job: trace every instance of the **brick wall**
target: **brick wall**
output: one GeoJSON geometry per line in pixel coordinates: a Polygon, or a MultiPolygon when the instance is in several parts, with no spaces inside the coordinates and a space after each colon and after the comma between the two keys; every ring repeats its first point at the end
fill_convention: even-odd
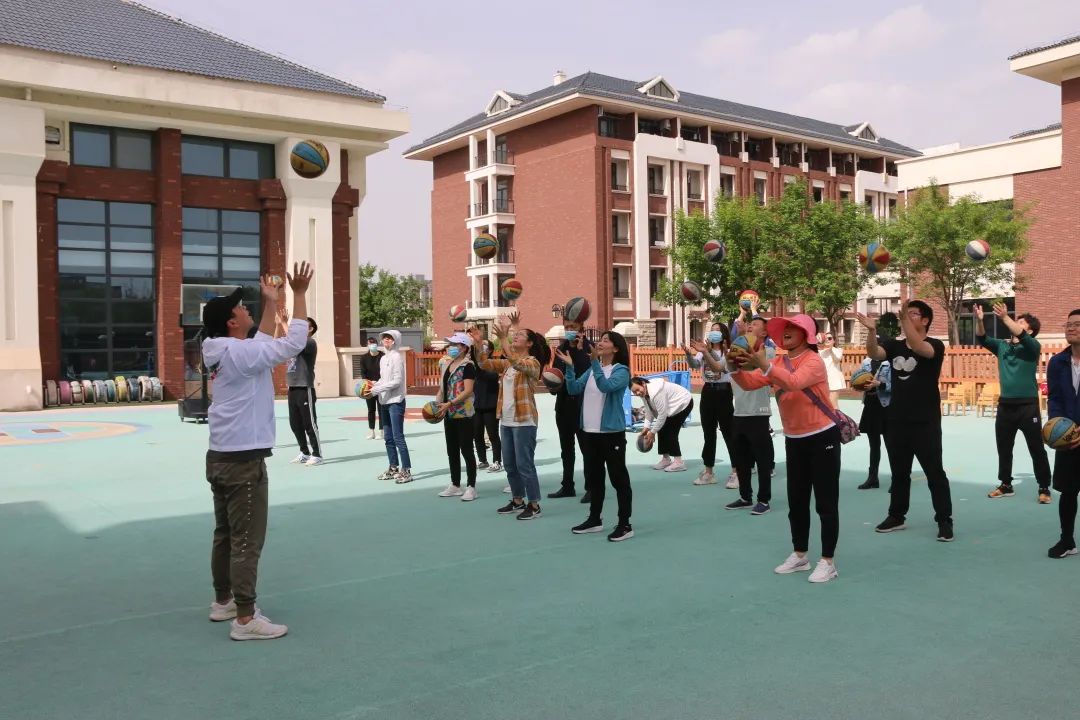
{"type": "Polygon", "coordinates": [[[154,212],[155,254],[157,299],[156,338],[158,364],[157,373],[169,397],[183,397],[184,375],[183,330],[178,320],[181,309],[181,282],[183,269],[182,222],[182,178],[180,170],[181,133],[174,129],[159,129],[155,135],[154,150],[154,164],[157,173],[154,212]]]}
{"type": "Polygon", "coordinates": [[[334,333],[334,342],[337,347],[349,347],[351,343],[351,325],[359,320],[351,316],[351,275],[357,271],[352,264],[351,246],[354,240],[350,235],[350,220],[359,202],[359,191],[350,187],[347,182],[349,157],[346,149],[340,152],[341,173],[342,181],[332,200],[333,301],[334,333]]]}
{"type": "Polygon", "coordinates": [[[433,162],[433,187],[431,197],[432,237],[432,290],[433,324],[436,336],[446,336],[454,327],[447,314],[450,307],[457,304],[465,304],[471,297],[471,280],[467,278],[464,269],[470,251],[469,234],[465,226],[466,211],[469,200],[469,190],[463,174],[469,168],[468,149],[462,148],[436,157],[433,162]]]}

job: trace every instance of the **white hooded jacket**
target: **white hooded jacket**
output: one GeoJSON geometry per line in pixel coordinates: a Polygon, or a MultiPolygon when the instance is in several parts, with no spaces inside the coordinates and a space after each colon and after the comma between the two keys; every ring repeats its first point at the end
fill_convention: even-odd
{"type": "Polygon", "coordinates": [[[404,401],[406,397],[406,373],[404,363],[404,357],[399,350],[401,340],[400,331],[391,329],[384,332],[383,335],[389,335],[393,340],[393,348],[384,351],[379,365],[380,375],[380,380],[374,383],[370,392],[377,397],[380,404],[387,405],[404,401]]]}
{"type": "Polygon", "coordinates": [[[643,398],[646,419],[644,427],[657,434],[664,426],[668,418],[681,412],[687,408],[692,401],[693,397],[690,392],[680,385],[671,382],[663,378],[654,378],[647,381],[648,398],[643,398]]]}

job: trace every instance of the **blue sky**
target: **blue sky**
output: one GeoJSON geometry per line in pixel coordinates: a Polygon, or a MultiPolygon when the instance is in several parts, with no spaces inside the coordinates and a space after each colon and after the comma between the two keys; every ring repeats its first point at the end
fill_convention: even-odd
{"type": "Polygon", "coordinates": [[[368,195],[360,209],[361,258],[394,271],[430,274],[430,164],[401,159],[403,149],[483,109],[496,88],[528,93],[549,84],[557,68],[571,76],[590,70],[625,78],[646,79],[661,73],[680,89],[846,124],[870,121],[879,134],[917,148],[960,141],[964,146],[994,141],[1060,120],[1059,88],[1009,72],[1007,57],[1018,50],[1080,33],[1080,3],[1067,0],[949,0],[918,4],[852,3],[848,1],[725,3],[623,0],[616,4],[583,0],[575,4],[494,3],[468,0],[388,3],[307,0],[302,4],[280,0],[142,0],[157,9],[386,95],[389,105],[406,107],[414,130],[368,163],[368,195]]]}

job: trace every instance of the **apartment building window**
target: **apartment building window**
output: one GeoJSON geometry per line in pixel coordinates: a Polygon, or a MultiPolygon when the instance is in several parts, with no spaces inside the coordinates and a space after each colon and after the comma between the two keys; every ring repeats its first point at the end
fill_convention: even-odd
{"type": "Polygon", "coordinates": [[[730,198],[734,197],[735,192],[734,175],[728,174],[720,174],[720,193],[725,197],[730,198]]]}
{"type": "Polygon", "coordinates": [[[703,200],[703,187],[702,172],[692,170],[687,172],[687,198],[690,200],[703,200]]]}
{"type": "Polygon", "coordinates": [[[183,282],[231,285],[249,284],[259,280],[261,268],[261,249],[260,218],[258,212],[225,210],[185,207],[182,211],[183,282]]]}
{"type": "Polygon", "coordinates": [[[613,213],[611,218],[612,242],[617,245],[629,245],[629,215],[626,213],[613,213]]]}
{"type": "Polygon", "coordinates": [[[801,151],[800,146],[796,143],[785,143],[778,145],[778,155],[781,165],[792,167],[797,167],[801,162],[801,151]]]}
{"type": "Polygon", "coordinates": [[[841,189],[840,192],[840,198],[842,202],[851,202],[851,194],[852,194],[850,190],[845,190],[841,189]]]}
{"type": "Polygon", "coordinates": [[[895,177],[898,175],[897,167],[896,162],[891,160],[886,161],[885,171],[887,175],[895,177]]]}
{"type": "Polygon", "coordinates": [[[816,186],[811,189],[814,203],[821,203],[825,200],[824,188],[816,186]]]}
{"type": "Polygon", "coordinates": [[[645,118],[639,118],[638,125],[638,133],[652,134],[660,136],[664,136],[666,131],[670,129],[670,120],[657,120],[645,118]]]}
{"type": "Polygon", "coordinates": [[[714,131],[712,134],[713,143],[720,155],[732,157],[738,157],[742,150],[742,138],[741,133],[736,131],[730,132],[724,132],[714,131]]]}
{"type": "Polygon", "coordinates": [[[83,200],[62,198],[57,201],[59,284],[59,310],[61,363],[66,377],[92,380],[132,374],[155,374],[155,269],[152,206],[148,204],[83,200]]]}
{"type": "Polygon", "coordinates": [[[183,136],[181,143],[181,165],[183,174],[240,179],[266,179],[275,177],[274,145],[191,136],[183,136]]]}
{"type": "Polygon", "coordinates": [[[888,214],[888,218],[892,219],[896,217],[897,209],[897,199],[893,197],[889,198],[887,202],[888,214]]]}
{"type": "Polygon", "coordinates": [[[623,266],[617,266],[612,268],[612,286],[614,298],[626,299],[630,298],[630,268],[623,266]]]}
{"type": "Polygon", "coordinates": [[[76,165],[141,170],[151,170],[153,165],[152,160],[152,133],[147,131],[79,124],[71,124],[71,164],[76,165]]]}
{"type": "Polygon", "coordinates": [[[656,320],[656,346],[661,347],[666,346],[669,342],[668,338],[669,330],[669,321],[665,320],[656,320]]]}
{"type": "Polygon", "coordinates": [[[598,132],[601,137],[617,138],[621,136],[620,130],[621,128],[621,118],[608,115],[599,116],[598,123],[598,132]]]}
{"type": "Polygon", "coordinates": [[[616,191],[625,192],[629,190],[628,184],[629,166],[629,161],[624,159],[616,159],[611,161],[611,188],[616,191]]]}
{"type": "Polygon", "coordinates": [[[514,263],[512,226],[505,225],[501,225],[495,230],[499,245],[495,260],[498,263],[514,263]]]}
{"type": "Polygon", "coordinates": [[[667,271],[663,268],[651,268],[649,273],[650,289],[650,297],[655,296],[660,286],[661,279],[665,277],[667,271]]]}
{"type": "Polygon", "coordinates": [[[502,164],[513,164],[512,155],[508,149],[506,136],[499,136],[495,138],[494,151],[494,162],[502,164]]]}
{"type": "Polygon", "coordinates": [[[772,145],[771,140],[764,138],[749,138],[746,143],[746,150],[750,160],[768,162],[772,152],[772,145]]]}
{"type": "Polygon", "coordinates": [[[664,166],[652,165],[647,166],[647,183],[649,195],[666,195],[664,166]]]}
{"type": "Polygon", "coordinates": [[[501,213],[513,213],[512,201],[510,200],[511,188],[509,179],[503,178],[498,178],[496,185],[496,193],[492,210],[501,213]]]}
{"type": "Polygon", "coordinates": [[[650,217],[648,222],[649,242],[651,246],[662,246],[666,240],[665,232],[666,226],[666,219],[662,217],[650,217]]]}
{"type": "Polygon", "coordinates": [[[682,126],[680,136],[685,140],[695,142],[705,142],[706,132],[706,128],[702,127],[694,127],[682,126]]]}
{"type": "Polygon", "coordinates": [[[806,155],[807,165],[810,170],[826,172],[829,164],[829,149],[819,149],[817,150],[809,150],[806,155]]]}
{"type": "Polygon", "coordinates": [[[867,193],[864,198],[864,203],[867,210],[871,215],[875,215],[875,208],[874,197],[871,193],[867,193]]]}
{"type": "Polygon", "coordinates": [[[755,178],[754,183],[754,189],[755,195],[759,203],[763,205],[767,202],[766,187],[766,178],[755,178]]]}

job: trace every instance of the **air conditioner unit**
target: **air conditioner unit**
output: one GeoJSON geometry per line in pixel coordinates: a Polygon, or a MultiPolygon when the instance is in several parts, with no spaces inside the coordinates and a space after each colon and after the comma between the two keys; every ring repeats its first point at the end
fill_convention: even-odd
{"type": "Polygon", "coordinates": [[[670,130],[671,126],[671,124],[670,120],[662,120],[660,124],[661,129],[667,131],[665,130],[670,130]]]}
{"type": "Polygon", "coordinates": [[[733,142],[737,142],[741,141],[742,137],[742,132],[731,132],[727,133],[727,137],[728,141],[733,142]]]}

